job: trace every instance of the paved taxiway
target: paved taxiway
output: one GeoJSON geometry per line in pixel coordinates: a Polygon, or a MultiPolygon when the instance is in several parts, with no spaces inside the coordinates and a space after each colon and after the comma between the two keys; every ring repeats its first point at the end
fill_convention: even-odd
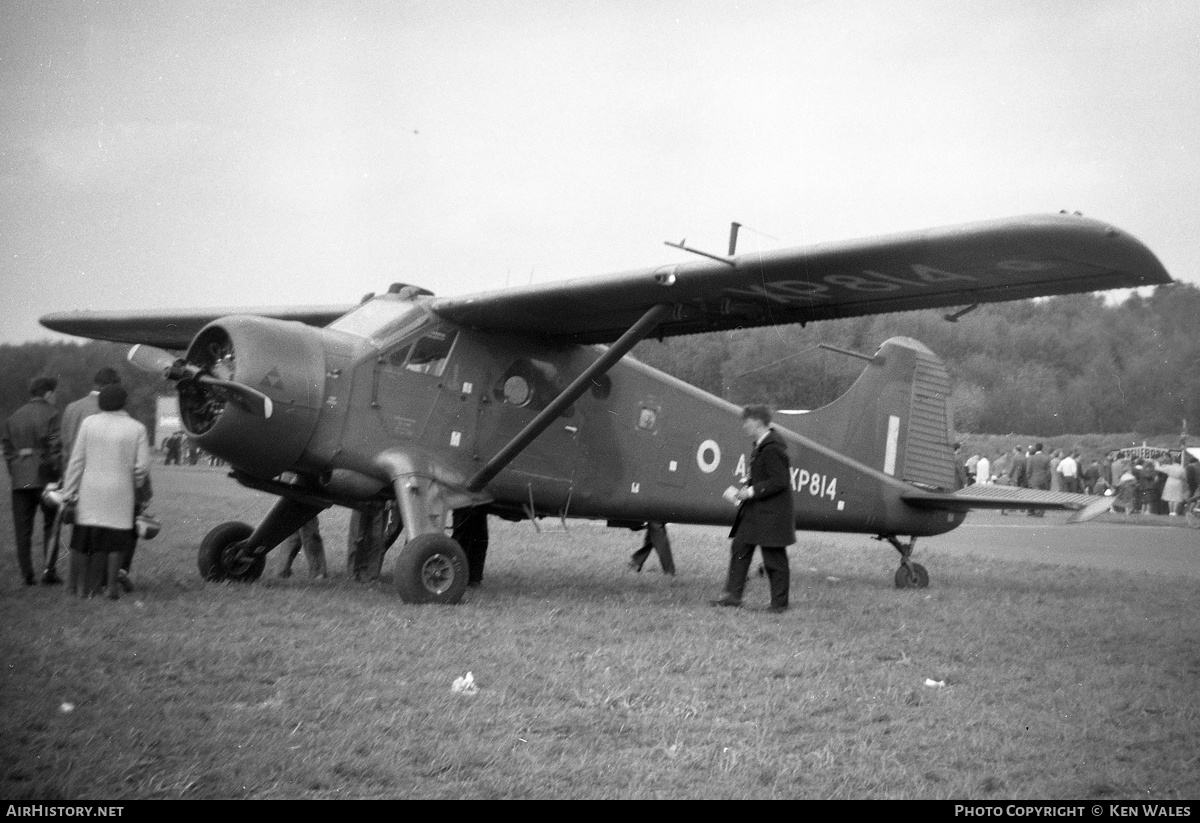
{"type": "Polygon", "coordinates": [[[1188,528],[1179,522],[1183,518],[1147,517],[1142,520],[1109,514],[1086,524],[1065,524],[1067,514],[1057,513],[1035,518],[1013,512],[1004,517],[995,512],[976,511],[969,514],[963,525],[948,534],[918,539],[915,557],[918,561],[925,551],[934,551],[963,556],[972,555],[1005,560],[1184,576],[1200,579],[1200,530],[1188,528]]]}

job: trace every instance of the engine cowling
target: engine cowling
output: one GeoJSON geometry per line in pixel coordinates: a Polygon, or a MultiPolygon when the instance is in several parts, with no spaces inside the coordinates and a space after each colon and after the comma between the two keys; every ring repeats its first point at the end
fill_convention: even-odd
{"type": "Polygon", "coordinates": [[[185,356],[187,363],[214,377],[243,384],[270,397],[273,408],[268,419],[245,410],[230,393],[218,387],[194,381],[180,382],[180,410],[184,427],[202,449],[228,461],[233,467],[259,477],[272,478],[296,465],[316,427],[324,399],[325,355],[319,331],[303,324],[253,316],[231,315],[217,320],[204,327],[193,340],[185,356]]]}

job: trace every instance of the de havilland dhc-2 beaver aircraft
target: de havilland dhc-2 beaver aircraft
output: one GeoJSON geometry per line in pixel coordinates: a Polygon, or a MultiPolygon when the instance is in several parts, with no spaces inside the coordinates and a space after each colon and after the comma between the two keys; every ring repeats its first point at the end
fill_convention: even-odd
{"type": "MultiPolygon", "coordinates": [[[[331,504],[378,511],[395,498],[406,538],[393,565],[396,590],[405,602],[457,603],[466,590],[470,565],[486,545],[486,514],[514,520],[547,516],[599,519],[627,528],[649,521],[729,526],[736,511],[722,494],[747,474],[747,450],[738,407],[626,356],[638,341],[670,336],[1171,283],[1167,270],[1141,242],[1111,225],[1070,213],[1019,217],[764,253],[735,255],[736,223],[728,256],[701,252],[691,262],[447,298],[401,283],[356,305],[261,309],[58,313],[40,319],[50,330],[135,345],[129,359],[176,382],[183,426],[201,448],[227,461],[240,484],[280,496],[260,524],[222,523],[202,538],[199,569],[208,580],[253,581],[261,575],[268,552],[331,504]]],[[[848,392],[830,405],[788,419],[779,430],[789,446],[797,529],[864,533],[889,542],[901,554],[896,586],[927,586],[928,574],[910,557],[917,537],[950,532],[975,508],[1073,509],[1079,519],[1099,513],[1106,499],[992,485],[956,490],[949,377],[943,362],[916,340],[899,337],[884,341],[848,392]]]]}

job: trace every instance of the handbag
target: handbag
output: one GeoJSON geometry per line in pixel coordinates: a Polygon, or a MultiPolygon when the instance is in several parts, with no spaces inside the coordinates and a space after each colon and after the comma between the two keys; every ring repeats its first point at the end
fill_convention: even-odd
{"type": "Polygon", "coordinates": [[[154,515],[144,513],[136,516],[135,521],[135,529],[139,540],[150,540],[157,536],[161,530],[161,523],[154,515]]]}
{"type": "Polygon", "coordinates": [[[62,494],[62,482],[53,482],[43,488],[41,498],[43,505],[61,511],[60,522],[64,524],[70,524],[74,522],[75,498],[68,499],[62,494]]]}

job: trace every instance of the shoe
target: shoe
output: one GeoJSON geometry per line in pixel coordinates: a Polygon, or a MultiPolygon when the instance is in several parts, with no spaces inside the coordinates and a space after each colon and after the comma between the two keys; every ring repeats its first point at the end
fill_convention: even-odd
{"type": "Polygon", "coordinates": [[[35,579],[33,575],[27,575],[24,579],[24,585],[29,586],[34,586],[36,583],[35,579]]]}
{"type": "Polygon", "coordinates": [[[117,581],[121,588],[127,593],[133,592],[135,588],[126,570],[122,569],[117,572],[117,581]]]}
{"type": "Polygon", "coordinates": [[[716,607],[725,607],[736,608],[741,606],[741,601],[736,601],[722,597],[717,599],[710,601],[710,605],[716,607]]]}
{"type": "Polygon", "coordinates": [[[642,567],[635,561],[632,560],[627,563],[627,567],[635,572],[640,573],[642,567]]]}
{"type": "Polygon", "coordinates": [[[292,577],[292,572],[290,568],[284,568],[279,571],[277,577],[283,579],[292,577]]]}
{"type": "Polygon", "coordinates": [[[54,569],[48,569],[44,574],[42,578],[42,585],[58,585],[63,583],[62,579],[57,574],[54,569]]]}
{"type": "Polygon", "coordinates": [[[774,614],[780,614],[784,613],[788,610],[788,606],[771,606],[768,608],[768,612],[774,614]]]}

